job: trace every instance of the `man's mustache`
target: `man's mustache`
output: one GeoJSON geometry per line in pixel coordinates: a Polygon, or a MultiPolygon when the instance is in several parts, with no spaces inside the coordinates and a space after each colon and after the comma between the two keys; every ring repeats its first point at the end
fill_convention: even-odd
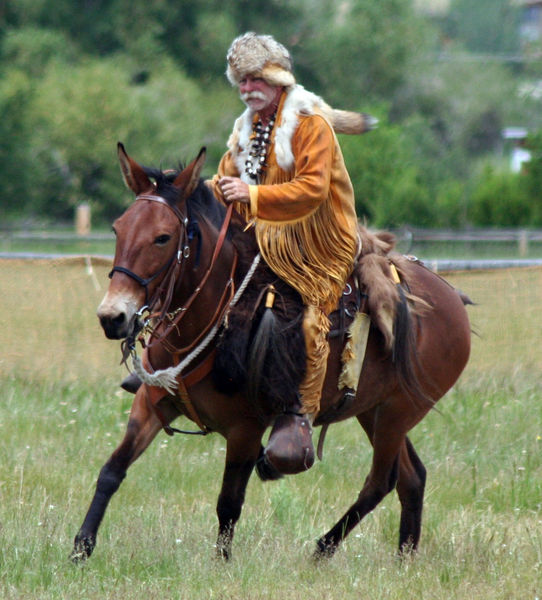
{"type": "Polygon", "coordinates": [[[266,95],[262,92],[258,91],[251,91],[253,92],[248,92],[241,94],[241,98],[245,103],[250,100],[254,99],[265,100],[267,99],[266,95]]]}

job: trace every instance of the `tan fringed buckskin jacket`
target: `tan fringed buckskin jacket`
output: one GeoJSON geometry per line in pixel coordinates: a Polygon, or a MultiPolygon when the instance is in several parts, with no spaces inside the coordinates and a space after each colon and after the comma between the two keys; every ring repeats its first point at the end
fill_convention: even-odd
{"type": "Polygon", "coordinates": [[[224,175],[239,177],[249,185],[250,204],[236,203],[236,208],[249,222],[254,220],[256,235],[262,256],[272,270],[300,293],[305,304],[320,307],[327,313],[334,309],[343,289],[353,263],[357,245],[357,222],[353,189],[336,136],[331,125],[319,110],[320,98],[297,85],[282,94],[267,156],[267,168],[260,183],[254,186],[245,171],[250,137],[256,116],[249,108],[237,119],[228,143],[228,151],[221,160],[217,174],[210,183],[217,198],[224,200],[217,181],[224,175]]]}

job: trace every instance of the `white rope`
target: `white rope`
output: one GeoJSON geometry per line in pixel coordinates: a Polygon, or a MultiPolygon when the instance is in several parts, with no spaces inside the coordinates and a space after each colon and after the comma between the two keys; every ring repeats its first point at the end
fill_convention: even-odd
{"type": "Polygon", "coordinates": [[[188,364],[194,360],[209,344],[215,336],[231,307],[235,305],[244,292],[252,277],[260,261],[261,255],[257,254],[250,268],[233,298],[223,319],[215,324],[201,343],[176,366],[149,373],[142,364],[141,360],[134,351],[132,355],[132,361],[134,370],[143,383],[148,385],[161,387],[167,390],[170,394],[174,394],[178,386],[177,378],[188,364]]]}

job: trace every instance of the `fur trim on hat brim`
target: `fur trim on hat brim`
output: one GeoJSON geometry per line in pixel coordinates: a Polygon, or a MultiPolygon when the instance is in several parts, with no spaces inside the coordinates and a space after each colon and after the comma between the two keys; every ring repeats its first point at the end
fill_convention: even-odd
{"type": "Polygon", "coordinates": [[[295,78],[291,71],[286,70],[279,65],[269,64],[262,69],[261,76],[269,85],[288,87],[295,85],[295,78]]]}
{"type": "Polygon", "coordinates": [[[267,64],[259,71],[243,73],[235,70],[229,65],[226,72],[227,77],[232,85],[238,85],[242,79],[248,75],[255,77],[261,77],[267,83],[272,86],[283,87],[287,88],[295,85],[296,81],[294,76],[291,72],[276,64],[267,64]]]}

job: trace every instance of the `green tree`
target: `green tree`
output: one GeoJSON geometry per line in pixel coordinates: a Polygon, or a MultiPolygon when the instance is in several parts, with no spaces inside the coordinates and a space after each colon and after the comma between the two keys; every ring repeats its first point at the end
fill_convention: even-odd
{"type": "Polygon", "coordinates": [[[421,20],[414,11],[412,2],[403,0],[355,0],[339,3],[332,0],[316,0],[307,4],[306,22],[298,47],[294,47],[298,70],[303,83],[324,95],[328,101],[351,108],[362,107],[372,100],[390,97],[404,81],[409,63],[418,51],[423,51],[426,41],[426,31],[421,20]]]}
{"type": "MultiPolygon", "coordinates": [[[[132,77],[133,67],[131,60],[120,56],[109,60],[87,60],[68,70],[63,62],[51,63],[36,89],[32,104],[33,150],[43,175],[41,203],[33,205],[35,209],[59,218],[67,218],[77,203],[84,201],[91,205],[96,220],[108,221],[119,214],[130,198],[124,191],[119,174],[116,147],[117,140],[125,143],[130,153],[146,164],[176,166],[182,157],[186,161],[194,156],[202,145],[211,146],[211,163],[223,150],[227,131],[217,134],[214,113],[204,114],[210,101],[197,85],[180,72],[171,62],[162,62],[160,72],[155,71],[143,84],[135,84],[132,77]]],[[[232,121],[236,100],[228,87],[217,88],[212,100],[220,102],[232,121]]]]}
{"type": "MultiPolygon", "coordinates": [[[[368,220],[369,225],[377,227],[395,227],[406,224],[422,226],[430,226],[435,216],[435,208],[423,179],[423,172],[415,162],[411,142],[400,127],[383,122],[378,129],[362,136],[340,136],[346,163],[354,185],[357,212],[360,217],[368,220]]],[[[374,113],[379,114],[379,110],[375,108],[374,113]]]]}
{"type": "Polygon", "coordinates": [[[29,127],[27,118],[32,87],[31,80],[21,72],[12,71],[5,73],[0,82],[0,113],[4,116],[0,121],[0,188],[3,192],[0,196],[0,221],[6,222],[9,218],[17,214],[21,214],[31,201],[32,195],[36,193],[34,180],[28,175],[31,171],[32,158],[29,146],[32,132],[29,127]]]}
{"type": "Polygon", "coordinates": [[[519,51],[519,4],[505,0],[452,0],[448,20],[448,32],[452,37],[461,41],[469,51],[481,53],[490,53],[513,54],[519,51]]]}

